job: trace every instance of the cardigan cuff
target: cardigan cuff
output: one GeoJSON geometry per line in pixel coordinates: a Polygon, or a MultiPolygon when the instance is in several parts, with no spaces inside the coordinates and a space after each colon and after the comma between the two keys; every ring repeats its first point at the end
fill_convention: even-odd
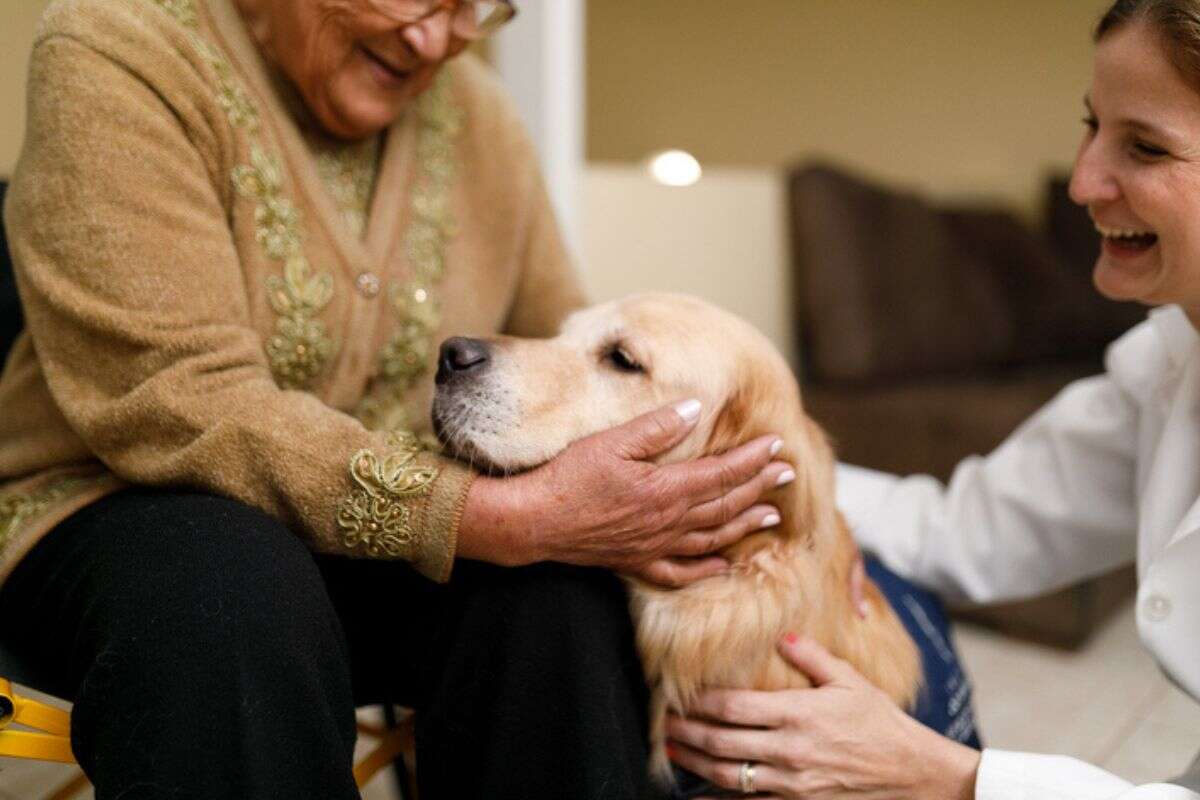
{"type": "Polygon", "coordinates": [[[407,432],[391,432],[387,439],[388,450],[381,455],[370,449],[361,449],[352,456],[349,467],[352,486],[350,493],[339,504],[336,517],[342,545],[348,554],[383,559],[401,559],[411,561],[416,569],[433,580],[443,582],[448,579],[453,562],[461,513],[474,473],[465,466],[425,451],[415,436],[407,432]]]}

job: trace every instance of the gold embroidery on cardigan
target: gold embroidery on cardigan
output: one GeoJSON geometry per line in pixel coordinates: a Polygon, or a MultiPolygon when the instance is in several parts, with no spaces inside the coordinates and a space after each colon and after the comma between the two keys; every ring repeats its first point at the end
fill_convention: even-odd
{"type": "Polygon", "coordinates": [[[197,22],[193,0],[155,0],[159,5],[182,25],[186,28],[193,29],[197,27],[197,22]]]}
{"type": "Polygon", "coordinates": [[[213,69],[218,79],[218,89],[217,94],[218,102],[233,125],[254,132],[258,130],[259,119],[257,110],[243,88],[239,85],[234,77],[232,68],[226,59],[210,45],[194,33],[193,41],[198,50],[213,69]]]}
{"type": "Polygon", "coordinates": [[[351,475],[357,487],[338,507],[337,522],[343,533],[343,544],[348,550],[361,551],[372,557],[412,558],[417,551],[418,535],[412,524],[412,510],[406,502],[427,494],[438,474],[436,467],[418,464],[414,461],[423,448],[415,436],[407,432],[393,432],[388,437],[388,445],[395,449],[381,459],[368,449],[361,449],[353,455],[350,464],[351,475]]]}
{"type": "Polygon", "coordinates": [[[256,239],[270,258],[277,260],[284,260],[294,255],[301,248],[300,214],[282,192],[282,171],[279,162],[255,143],[250,146],[250,165],[238,165],[233,168],[231,176],[235,189],[243,196],[256,201],[255,215],[256,239]]]}
{"type": "Polygon", "coordinates": [[[301,388],[322,369],[333,349],[332,340],[326,334],[324,323],[316,318],[332,297],[332,276],[327,273],[314,274],[303,252],[299,213],[289,199],[283,196],[281,170],[278,162],[255,143],[251,148],[251,164],[235,167],[232,176],[233,184],[240,194],[255,201],[256,238],[269,257],[284,262],[283,277],[269,276],[266,280],[269,301],[278,316],[274,332],[265,349],[276,381],[284,388],[301,388]]]}
{"type": "Polygon", "coordinates": [[[310,139],[310,149],[315,153],[318,172],[326,189],[334,200],[343,219],[355,236],[361,238],[365,233],[371,197],[377,173],[380,150],[380,137],[374,136],[366,140],[349,144],[339,143],[333,146],[310,139]]]}
{"type": "Polygon", "coordinates": [[[0,496],[0,551],[3,550],[8,541],[21,525],[45,512],[57,501],[88,482],[88,478],[69,477],[58,479],[31,493],[22,493],[0,496]]]}
{"type": "Polygon", "coordinates": [[[224,56],[198,35],[198,22],[194,0],[153,0],[187,30],[189,41],[214,71],[218,83],[217,92],[218,102],[233,125],[254,131],[258,129],[259,120],[257,110],[242,87],[237,82],[230,65],[224,56]]]}
{"type": "Polygon", "coordinates": [[[417,110],[421,124],[417,144],[418,173],[411,203],[413,220],[406,234],[404,244],[411,272],[409,281],[403,286],[393,285],[388,293],[399,325],[379,355],[379,387],[358,405],[354,414],[370,429],[391,430],[411,427],[403,397],[429,369],[433,353],[432,339],[440,322],[440,306],[434,292],[444,274],[446,246],[455,231],[455,222],[449,206],[449,195],[456,168],[454,141],[461,129],[464,113],[453,100],[449,76],[444,71],[418,101],[417,110]]]}
{"type": "MultiPolygon", "coordinates": [[[[266,280],[269,300],[277,315],[274,333],[264,346],[276,384],[288,389],[302,388],[320,373],[334,351],[334,342],[317,316],[332,299],[333,282],[330,273],[314,273],[303,252],[302,214],[283,193],[282,169],[278,160],[251,137],[249,165],[235,166],[230,177],[238,194],[255,201],[256,238],[269,258],[283,262],[283,276],[269,276],[266,280]]],[[[188,30],[189,39],[198,52],[212,68],[217,79],[217,99],[232,125],[256,134],[259,127],[258,111],[237,79],[227,58],[199,35],[194,0],[153,0],[188,30]]]]}

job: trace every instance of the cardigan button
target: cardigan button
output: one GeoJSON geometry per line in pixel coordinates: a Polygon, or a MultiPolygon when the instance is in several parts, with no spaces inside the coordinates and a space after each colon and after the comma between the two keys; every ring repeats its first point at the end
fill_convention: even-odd
{"type": "Polygon", "coordinates": [[[358,290],[362,295],[368,298],[372,298],[378,295],[381,287],[381,281],[379,277],[373,273],[368,271],[363,271],[356,278],[355,283],[358,290]]]}
{"type": "Polygon", "coordinates": [[[1171,613],[1171,604],[1168,598],[1158,593],[1154,593],[1147,596],[1143,604],[1143,609],[1146,619],[1151,622],[1160,622],[1166,619],[1171,613]]]}

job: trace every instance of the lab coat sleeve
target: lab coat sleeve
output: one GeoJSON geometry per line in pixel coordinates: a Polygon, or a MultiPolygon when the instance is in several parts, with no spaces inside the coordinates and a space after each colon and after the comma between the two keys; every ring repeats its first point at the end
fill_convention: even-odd
{"type": "Polygon", "coordinates": [[[1132,561],[1136,548],[1135,468],[1139,402],[1108,374],[1073,382],[989,455],[968,457],[956,468],[947,486],[928,476],[900,477],[842,464],[837,471],[838,504],[863,548],[876,554],[890,569],[950,599],[984,603],[1034,596],[1132,561]]]}

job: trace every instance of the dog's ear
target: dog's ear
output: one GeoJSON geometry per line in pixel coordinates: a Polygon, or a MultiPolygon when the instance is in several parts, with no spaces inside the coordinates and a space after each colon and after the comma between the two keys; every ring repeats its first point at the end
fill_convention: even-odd
{"type": "Polygon", "coordinates": [[[824,534],[836,526],[832,450],[824,431],[803,412],[798,392],[766,377],[743,374],[736,383],[737,387],[718,412],[704,448],[704,454],[723,453],[761,435],[775,433],[783,437],[784,445],[777,458],[792,464],[797,477],[793,482],[766,494],[762,500],[776,505],[782,516],[780,531],[785,539],[801,538],[818,547],[832,539],[824,534]]]}
{"type": "Polygon", "coordinates": [[[732,395],[728,397],[718,412],[708,438],[702,451],[705,455],[725,452],[761,434],[751,432],[750,427],[753,409],[746,385],[739,385],[732,395]]]}

